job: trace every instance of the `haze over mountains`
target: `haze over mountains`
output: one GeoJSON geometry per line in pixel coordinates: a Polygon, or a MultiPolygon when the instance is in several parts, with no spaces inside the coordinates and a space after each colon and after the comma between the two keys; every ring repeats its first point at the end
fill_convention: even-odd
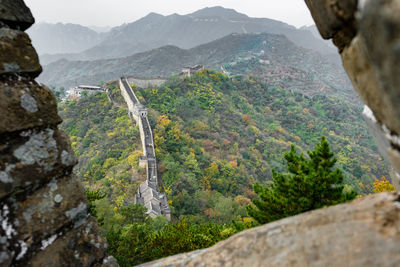
{"type": "MultiPolygon", "coordinates": [[[[269,83],[284,88],[301,91],[306,95],[313,95],[319,93],[344,96],[348,99],[358,99],[342,67],[336,63],[337,57],[331,57],[335,51],[333,47],[313,32],[315,27],[296,28],[285,23],[268,19],[250,18],[233,10],[220,7],[203,9],[188,15],[176,15],[164,16],[152,13],[137,21],[114,28],[109,33],[98,33],[88,29],[89,33],[94,36],[92,40],[94,46],[80,53],[41,55],[41,63],[50,63],[44,66],[44,71],[38,80],[50,86],[67,87],[79,84],[97,84],[101,81],[115,80],[122,76],[153,77],[168,77],[179,72],[183,66],[200,64],[212,69],[232,74],[257,75],[269,83]]],[[[79,31],[75,37],[80,40],[85,34],[85,30],[75,27],[79,31]]],[[[54,25],[67,32],[74,27],[68,25],[54,25]]],[[[32,35],[35,44],[40,44],[35,38],[40,35],[32,35]]],[[[83,42],[82,47],[90,44],[83,42]]],[[[66,38],[75,38],[66,34],[66,38]]],[[[35,29],[35,33],[41,32],[35,29]]]]}
{"type": "Polygon", "coordinates": [[[51,86],[71,86],[82,83],[89,83],[96,84],[100,81],[116,80],[121,76],[156,77],[154,76],[168,77],[175,73],[179,73],[183,66],[201,64],[209,68],[219,71],[223,70],[232,74],[254,74],[279,87],[303,91],[307,95],[312,95],[324,90],[324,94],[343,95],[354,97],[355,95],[343,70],[318,53],[297,46],[282,35],[264,34],[232,34],[212,42],[189,49],[182,49],[175,46],[165,46],[145,52],[122,58],[97,60],[93,61],[75,61],[61,60],[45,66],[43,74],[39,77],[39,81],[51,86]]]}
{"type": "Polygon", "coordinates": [[[35,47],[39,55],[47,54],[68,53],[78,53],[90,48],[100,43],[104,39],[105,35],[83,26],[75,24],[67,24],[59,23],[55,24],[43,23],[39,23],[33,25],[27,32],[30,36],[35,47]]]}
{"type": "Polygon", "coordinates": [[[70,34],[72,26],[59,24],[33,27],[30,32],[34,45],[38,48],[42,64],[47,64],[63,58],[70,60],[91,60],[124,57],[167,45],[173,45],[183,49],[187,49],[219,39],[232,33],[264,33],[283,34],[291,41],[302,47],[314,50],[325,55],[335,54],[335,49],[329,46],[320,38],[314,36],[309,30],[299,29],[282,22],[264,18],[251,18],[234,10],[221,7],[204,8],[189,15],[182,15],[174,14],[167,16],[152,13],[134,22],[116,27],[106,33],[98,33],[87,28],[91,42],[84,40],[79,36],[86,34],[83,29],[77,26],[75,36],[70,34]],[[56,51],[53,47],[49,47],[44,44],[58,42],[65,39],[65,45],[52,45],[58,49],[56,51]],[[53,36],[49,30],[54,28],[57,33],[53,36]]]}

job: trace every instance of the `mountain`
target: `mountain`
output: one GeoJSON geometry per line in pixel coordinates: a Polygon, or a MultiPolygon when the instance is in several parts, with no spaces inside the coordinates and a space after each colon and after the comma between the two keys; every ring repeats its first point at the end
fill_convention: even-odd
{"type": "MultiPolygon", "coordinates": [[[[343,99],[322,95],[311,98],[270,85],[254,77],[230,77],[218,72],[204,70],[185,79],[171,78],[164,84],[151,90],[133,87],[138,98],[147,108],[154,139],[160,182],[171,200],[172,218],[178,219],[188,215],[197,222],[230,223],[240,216],[246,216],[245,208],[235,204],[238,199],[253,198],[252,187],[255,182],[264,183],[271,179],[271,170],[284,171],[287,167],[282,155],[294,144],[304,153],[314,147],[323,135],[327,137],[338,159],[336,166],[342,170],[345,176],[345,183],[351,185],[361,193],[370,193],[375,179],[390,172],[388,167],[379,155],[361,115],[362,108],[349,105],[343,99]]],[[[68,135],[79,161],[75,169],[76,174],[92,190],[107,192],[110,210],[125,203],[131,203],[138,186],[145,177],[145,170],[139,168],[138,159],[141,154],[139,127],[131,122],[117,82],[111,82],[106,85],[109,90],[112,104],[104,92],[59,104],[59,114],[64,120],[61,127],[68,135]]],[[[112,220],[105,218],[105,223],[112,225],[112,220]]]]}
{"type": "Polygon", "coordinates": [[[285,23],[271,19],[261,18],[251,18],[232,9],[228,9],[221,7],[212,7],[203,9],[187,15],[183,15],[173,14],[168,16],[152,13],[132,23],[126,24],[113,28],[106,36],[102,42],[79,54],[55,55],[41,58],[43,63],[47,64],[62,58],[67,58],[71,60],[90,60],[123,57],[167,45],[172,45],[185,49],[189,49],[216,40],[233,33],[262,33],[283,34],[291,41],[302,47],[312,49],[323,54],[335,54],[335,49],[326,45],[321,38],[316,38],[310,31],[298,29],[285,23]]]}
{"type": "Polygon", "coordinates": [[[91,25],[93,26],[89,26],[87,27],[99,33],[105,33],[111,30],[114,27],[108,26],[99,26],[91,25]]]}
{"type": "MultiPolygon", "coordinates": [[[[311,32],[317,39],[321,39],[322,38],[316,26],[317,25],[311,25],[309,26],[303,26],[299,29],[302,30],[306,30],[311,32]]],[[[331,40],[322,40],[326,43],[325,44],[332,48],[336,48],[335,47],[331,40]]]]}
{"type": "Polygon", "coordinates": [[[27,32],[30,36],[33,44],[39,55],[47,54],[66,53],[78,53],[83,51],[100,43],[104,36],[104,35],[97,32],[89,28],[75,24],[67,24],[59,23],[55,24],[45,23],[39,23],[32,26],[27,32]]]}
{"type": "Polygon", "coordinates": [[[332,63],[327,59],[314,51],[298,47],[284,35],[262,34],[233,34],[206,44],[189,49],[182,49],[175,46],[166,46],[123,58],[89,61],[71,61],[63,60],[44,66],[44,71],[38,80],[50,86],[62,86],[66,87],[82,83],[88,83],[97,84],[101,81],[115,80],[122,76],[155,77],[168,77],[175,73],[179,73],[182,67],[199,64],[215,70],[222,70],[235,74],[255,74],[272,84],[284,88],[301,90],[305,94],[311,95],[319,93],[338,95],[344,95],[349,99],[357,98],[343,69],[332,63]]]}

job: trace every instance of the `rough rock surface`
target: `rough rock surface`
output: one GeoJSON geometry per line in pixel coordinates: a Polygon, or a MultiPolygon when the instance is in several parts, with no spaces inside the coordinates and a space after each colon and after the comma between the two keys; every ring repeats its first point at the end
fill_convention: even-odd
{"type": "Polygon", "coordinates": [[[357,0],[305,0],[306,3],[311,12],[313,18],[320,33],[324,39],[329,39],[333,38],[335,45],[338,46],[339,50],[343,49],[351,40],[354,36],[356,32],[355,12],[357,11],[357,0]]]}
{"type": "Polygon", "coordinates": [[[35,21],[29,8],[25,4],[23,0],[0,0],[0,22],[1,22],[9,27],[14,29],[18,29],[24,31],[30,27],[35,21]]]}
{"type": "MultiPolygon", "coordinates": [[[[385,145],[380,150],[387,150],[382,154],[389,155],[389,163],[395,168],[392,177],[397,189],[400,190],[400,183],[398,179],[400,171],[400,67],[400,0],[371,0],[365,1],[345,0],[305,0],[310,10],[318,28],[322,36],[327,39],[331,38],[341,54],[344,66],[356,90],[364,102],[373,112],[371,116],[376,125],[371,127],[374,132],[380,132],[375,129],[380,128],[382,137],[377,139],[386,138],[390,146],[385,145]]],[[[387,142],[377,142],[383,144],[387,142]]]]}
{"type": "Polygon", "coordinates": [[[58,115],[55,97],[49,89],[36,83],[33,78],[40,74],[41,69],[36,52],[32,46],[29,37],[22,31],[31,25],[34,21],[30,12],[22,0],[0,0],[0,204],[0,266],[116,266],[115,260],[106,256],[106,241],[99,236],[97,222],[88,215],[86,198],[83,187],[71,172],[76,160],[66,136],[58,130],[58,124],[62,121],[58,115]]]}
{"type": "Polygon", "coordinates": [[[27,34],[21,31],[7,28],[0,28],[0,52],[1,58],[0,71],[0,75],[8,74],[13,73],[20,75],[27,76],[34,78],[40,74],[42,70],[39,60],[38,56],[35,50],[32,46],[31,41],[27,34]]]}
{"type": "Polygon", "coordinates": [[[379,84],[381,88],[381,95],[386,105],[381,108],[385,108],[385,119],[382,120],[388,128],[400,135],[400,66],[400,1],[396,0],[375,0],[367,2],[362,12],[360,23],[360,35],[364,41],[366,54],[370,60],[379,84]]]}
{"type": "Polygon", "coordinates": [[[142,266],[183,266],[271,266],[400,266],[400,195],[383,193],[357,200],[349,203],[305,213],[242,232],[207,249],[174,256],[157,261],[141,265],[142,266]]]}
{"type": "Polygon", "coordinates": [[[0,108],[2,112],[0,112],[0,134],[36,127],[42,127],[48,124],[57,124],[61,122],[61,118],[58,116],[56,100],[54,96],[50,90],[43,86],[39,86],[36,82],[28,80],[0,79],[0,108]]]}

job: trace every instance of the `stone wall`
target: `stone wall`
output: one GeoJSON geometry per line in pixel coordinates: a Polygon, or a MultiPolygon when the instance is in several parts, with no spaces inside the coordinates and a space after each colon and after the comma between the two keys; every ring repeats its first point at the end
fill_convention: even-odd
{"type": "Polygon", "coordinates": [[[400,190],[400,96],[400,0],[368,0],[364,1],[350,0],[305,0],[308,6],[322,37],[326,39],[332,39],[342,57],[343,64],[356,90],[364,102],[372,112],[366,112],[364,115],[385,159],[393,166],[391,178],[397,189],[400,190]]]}
{"type": "Polygon", "coordinates": [[[22,0],[1,0],[0,6],[0,154],[0,266],[100,266],[104,264],[109,266],[115,264],[115,260],[106,257],[106,241],[99,235],[97,223],[87,212],[87,202],[83,187],[72,173],[72,169],[76,162],[67,137],[58,129],[61,119],[57,113],[56,99],[48,88],[35,82],[35,78],[40,74],[42,69],[39,63],[38,57],[29,37],[24,31],[35,22],[29,9],[22,0]]]}
{"type": "MultiPolygon", "coordinates": [[[[210,248],[173,256],[143,265],[150,266],[293,266],[400,266],[400,194],[382,193],[365,197],[349,203],[317,210],[281,220],[242,232],[210,248]]],[[[400,6],[400,0],[305,0],[321,34],[326,39],[332,39],[342,57],[343,64],[355,88],[366,105],[363,114],[384,158],[392,164],[393,168],[391,177],[399,190],[400,156],[400,6]]]]}
{"type": "Polygon", "coordinates": [[[143,148],[144,156],[139,159],[139,166],[146,166],[147,177],[146,181],[141,184],[135,197],[135,203],[143,204],[147,209],[147,213],[151,217],[155,217],[159,215],[163,215],[170,221],[170,210],[166,195],[159,192],[158,176],[157,171],[157,164],[154,146],[153,135],[147,115],[147,110],[139,101],[135,93],[132,89],[127,78],[121,78],[119,84],[123,97],[127,104],[130,116],[135,120],[139,128],[143,148]]]}
{"type": "Polygon", "coordinates": [[[157,87],[161,85],[167,81],[167,79],[165,78],[143,78],[131,77],[127,77],[129,83],[137,86],[143,88],[148,88],[157,87]]]}
{"type": "Polygon", "coordinates": [[[400,266],[400,204],[398,195],[383,193],[357,200],[349,203],[305,213],[271,223],[239,233],[221,242],[210,248],[173,256],[153,262],[140,265],[142,267],[162,267],[167,266],[186,267],[205,266],[209,267],[220,266],[240,267],[244,266],[259,267],[313,266],[317,267],[328,266],[357,266],[361,267],[370,266],[400,266]]]}
{"type": "Polygon", "coordinates": [[[147,148],[145,140],[145,135],[143,125],[139,115],[138,104],[139,102],[135,94],[133,93],[134,100],[137,102],[135,104],[128,93],[128,90],[130,90],[130,88],[126,88],[126,86],[130,86],[123,83],[123,79],[121,78],[119,82],[120,90],[121,88],[121,93],[128,107],[129,113],[131,118],[133,118],[137,124],[139,129],[142,146],[144,155],[146,156],[147,154],[147,148]]]}

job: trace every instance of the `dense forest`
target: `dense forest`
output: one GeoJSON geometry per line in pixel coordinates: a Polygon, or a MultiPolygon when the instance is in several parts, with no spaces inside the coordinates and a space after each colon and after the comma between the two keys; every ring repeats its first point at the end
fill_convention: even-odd
{"type": "Polygon", "coordinates": [[[344,184],[353,188],[361,195],[373,192],[374,181],[382,176],[388,177],[388,167],[380,156],[361,116],[361,107],[331,96],[317,95],[311,97],[270,85],[252,76],[245,77],[241,76],[228,77],[221,73],[205,70],[188,78],[172,77],[162,86],[150,89],[134,88],[139,99],[149,110],[149,119],[153,129],[156,154],[162,189],[166,192],[172,212],[172,224],[168,224],[164,218],[149,219],[140,206],[132,205],[137,186],[145,179],[145,170],[138,167],[138,159],[141,153],[139,129],[131,122],[119,90],[117,83],[107,83],[112,103],[106,94],[95,94],[60,103],[59,111],[64,120],[62,127],[70,137],[73,148],[80,161],[74,170],[92,195],[93,214],[97,217],[110,244],[110,250],[122,265],[135,264],[180,252],[209,246],[229,236],[238,231],[256,224],[247,214],[247,207],[256,195],[252,187],[256,182],[263,185],[271,183],[272,171],[285,172],[287,167],[283,155],[294,144],[303,155],[320,141],[321,136],[326,136],[337,159],[336,167],[341,168],[344,178],[344,184]],[[181,232],[185,232],[187,240],[182,240],[181,232]],[[149,240],[145,245],[138,241],[149,240]]]}

